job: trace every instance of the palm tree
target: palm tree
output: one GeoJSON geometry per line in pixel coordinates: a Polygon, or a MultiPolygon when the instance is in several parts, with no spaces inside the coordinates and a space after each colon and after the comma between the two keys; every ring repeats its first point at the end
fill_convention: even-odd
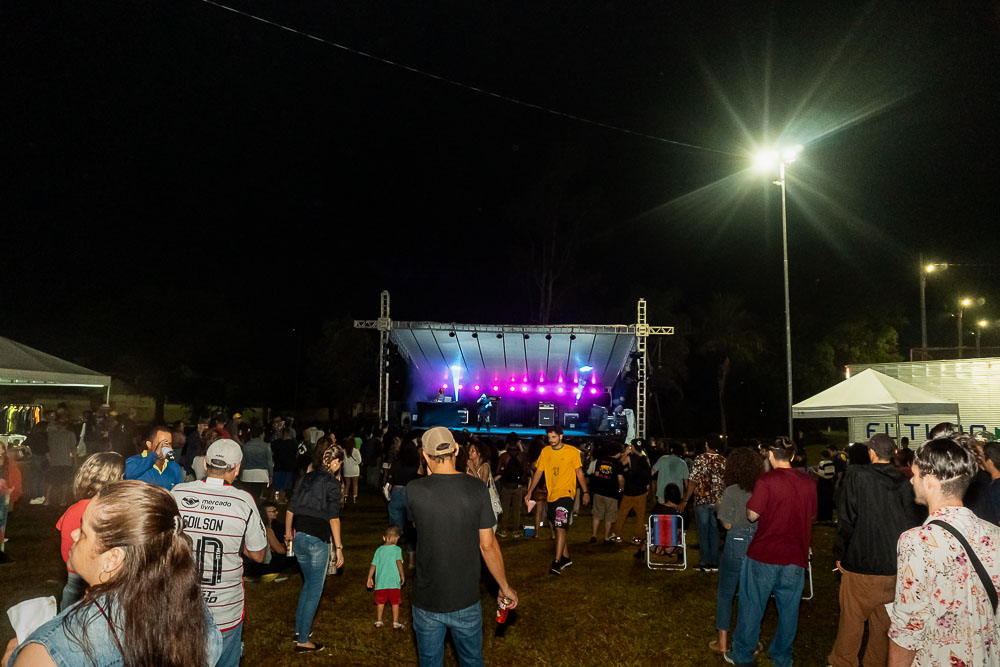
{"type": "Polygon", "coordinates": [[[741,298],[734,294],[714,294],[702,316],[701,334],[704,341],[701,346],[702,351],[714,357],[717,364],[717,385],[720,414],[720,431],[723,435],[727,434],[727,424],[725,404],[725,396],[726,384],[732,363],[753,363],[763,351],[765,346],[764,337],[758,327],[755,316],[747,310],[741,298]]]}

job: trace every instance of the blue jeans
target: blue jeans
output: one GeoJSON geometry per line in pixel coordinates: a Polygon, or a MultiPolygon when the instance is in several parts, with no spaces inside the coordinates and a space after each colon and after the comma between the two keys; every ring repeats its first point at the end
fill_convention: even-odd
{"type": "Polygon", "coordinates": [[[695,514],[699,538],[700,566],[705,567],[719,567],[719,532],[716,511],[712,505],[695,505],[695,514]]]}
{"type": "Polygon", "coordinates": [[[443,664],[445,633],[450,629],[458,657],[460,667],[482,667],[484,664],[482,656],[482,605],[478,602],[471,606],[454,612],[443,613],[426,611],[413,605],[412,616],[413,627],[417,640],[420,667],[438,667],[443,664]]]}
{"type": "Polygon", "coordinates": [[[239,665],[243,647],[242,638],[242,622],[235,627],[222,633],[222,653],[219,659],[216,663],[215,667],[238,667],[239,665]]]}
{"type": "Polygon", "coordinates": [[[732,607],[733,601],[739,586],[741,569],[746,556],[746,552],[756,528],[756,523],[749,526],[730,530],[727,535],[725,546],[721,558],[716,607],[716,629],[729,631],[731,625],[732,607]]]}
{"type": "Polygon", "coordinates": [[[43,456],[33,456],[30,460],[30,475],[28,485],[28,495],[30,499],[44,496],[45,491],[46,473],[44,468],[45,462],[43,456]]]}
{"type": "Polygon", "coordinates": [[[330,558],[330,544],[306,533],[296,532],[293,542],[294,552],[302,572],[304,583],[299,597],[296,615],[295,628],[298,643],[308,643],[312,624],[322,593],[330,558]]]}
{"type": "Polygon", "coordinates": [[[799,605],[803,588],[805,569],[796,565],[775,565],[763,563],[747,557],[743,563],[739,584],[740,606],[733,644],[732,657],[736,664],[752,664],[759,637],[761,623],[769,597],[773,591],[778,615],[778,625],[767,652],[773,664],[779,667],[790,667],[792,663],[792,647],[797,627],[799,605]]]}
{"type": "Polygon", "coordinates": [[[390,492],[390,497],[388,509],[390,523],[396,525],[401,531],[404,529],[407,517],[407,511],[406,492],[405,487],[393,487],[390,492]]]}

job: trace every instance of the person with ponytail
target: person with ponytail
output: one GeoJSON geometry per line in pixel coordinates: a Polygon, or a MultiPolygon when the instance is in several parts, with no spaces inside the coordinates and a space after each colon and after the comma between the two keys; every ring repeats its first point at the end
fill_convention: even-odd
{"type": "Polygon", "coordinates": [[[340,513],[343,502],[342,482],[336,476],[344,464],[345,451],[329,437],[321,437],[313,453],[311,469],[297,484],[291,502],[286,511],[286,549],[292,548],[302,571],[304,583],[298,602],[295,626],[296,652],[311,652],[323,650],[324,646],[310,640],[311,628],[322,592],[331,558],[331,540],[335,552],[332,559],[337,568],[342,567],[344,562],[340,520],[340,513]]]}
{"type": "Polygon", "coordinates": [[[183,524],[176,503],[165,489],[141,481],[118,481],[103,487],[85,509],[80,528],[76,530],[69,565],[90,585],[81,600],[35,630],[21,645],[11,640],[2,667],[50,666],[114,666],[211,667],[221,655],[222,639],[203,600],[191,540],[183,531],[183,524]]]}

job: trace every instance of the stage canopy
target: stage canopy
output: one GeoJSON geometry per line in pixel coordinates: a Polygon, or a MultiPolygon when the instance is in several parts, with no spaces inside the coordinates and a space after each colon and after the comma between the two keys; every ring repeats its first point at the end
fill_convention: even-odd
{"type": "Polygon", "coordinates": [[[109,377],[6,338],[0,337],[0,385],[17,386],[48,386],[109,388],[111,381],[109,377]]]}
{"type": "Polygon", "coordinates": [[[894,415],[925,415],[958,414],[959,404],[940,399],[920,389],[872,369],[867,369],[802,402],[793,405],[793,418],[831,418],[894,415]]]}
{"type": "Polygon", "coordinates": [[[574,397],[580,391],[596,394],[613,385],[627,364],[636,339],[634,327],[619,325],[573,325],[539,326],[489,325],[392,321],[391,339],[416,370],[419,377],[414,384],[433,395],[441,388],[455,400],[475,400],[481,394],[530,397],[544,400],[574,397]]]}

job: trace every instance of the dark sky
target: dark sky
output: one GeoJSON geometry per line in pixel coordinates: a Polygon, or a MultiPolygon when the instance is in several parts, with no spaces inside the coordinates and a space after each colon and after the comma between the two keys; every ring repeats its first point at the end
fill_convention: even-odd
{"type": "Polygon", "coordinates": [[[793,329],[812,330],[868,309],[901,305],[908,321],[903,346],[919,344],[917,254],[958,264],[928,286],[933,345],[951,344],[950,304],[962,291],[986,298],[982,313],[1000,314],[997,230],[1000,6],[997,2],[721,3],[699,2],[304,2],[231,0],[228,5],[323,39],[487,91],[666,141],[595,126],[423,76],[195,0],[62,3],[35,1],[1,6],[0,209],[6,228],[5,285],[0,306],[4,335],[99,366],[128,345],[169,346],[204,357],[273,359],[287,353],[292,326],[313,335],[326,317],[376,317],[379,289],[391,290],[396,319],[518,323],[532,320],[530,245],[551,216],[561,216],[574,253],[569,289],[554,318],[564,322],[631,321],[635,297],[679,288],[690,310],[714,291],[737,292],[764,318],[780,321],[782,303],[779,189],[747,169],[754,148],[782,141],[806,146],[788,176],[793,329]]]}

